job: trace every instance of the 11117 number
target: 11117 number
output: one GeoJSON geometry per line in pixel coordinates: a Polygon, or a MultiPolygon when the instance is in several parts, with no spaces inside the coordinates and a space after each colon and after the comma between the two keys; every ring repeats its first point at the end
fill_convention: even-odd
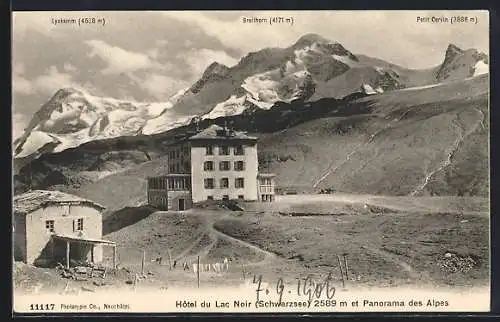
{"type": "Polygon", "coordinates": [[[55,308],[55,304],[30,304],[30,310],[34,311],[38,311],[42,310],[43,311],[54,310],[55,308]]]}

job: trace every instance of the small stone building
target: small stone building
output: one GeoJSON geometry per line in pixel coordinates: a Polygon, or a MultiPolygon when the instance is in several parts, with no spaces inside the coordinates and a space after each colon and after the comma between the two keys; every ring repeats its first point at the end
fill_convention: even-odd
{"type": "Polygon", "coordinates": [[[13,197],[13,232],[14,256],[15,260],[37,265],[37,262],[58,262],[65,263],[69,268],[70,260],[96,262],[101,262],[103,257],[102,245],[116,246],[113,241],[102,240],[102,217],[101,213],[105,208],[97,203],[69,194],[57,191],[35,190],[13,197]]]}

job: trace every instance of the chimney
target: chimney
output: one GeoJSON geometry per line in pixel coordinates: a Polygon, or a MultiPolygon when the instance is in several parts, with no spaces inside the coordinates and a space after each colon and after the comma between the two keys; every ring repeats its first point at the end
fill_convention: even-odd
{"type": "Polygon", "coordinates": [[[199,120],[197,117],[195,120],[195,130],[197,134],[199,131],[199,120]]]}

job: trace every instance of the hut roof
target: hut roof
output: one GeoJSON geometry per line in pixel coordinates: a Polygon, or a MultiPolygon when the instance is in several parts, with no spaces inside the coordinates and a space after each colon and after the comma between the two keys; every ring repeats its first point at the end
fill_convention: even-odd
{"type": "Polygon", "coordinates": [[[59,191],[36,190],[28,192],[13,197],[13,207],[14,213],[21,214],[26,214],[51,205],[67,203],[74,204],[86,204],[100,210],[104,210],[105,207],[93,201],[59,191]]]}

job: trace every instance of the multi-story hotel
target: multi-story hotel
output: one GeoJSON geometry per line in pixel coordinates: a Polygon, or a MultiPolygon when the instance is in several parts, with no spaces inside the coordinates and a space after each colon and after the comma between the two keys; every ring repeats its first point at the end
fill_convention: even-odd
{"type": "Polygon", "coordinates": [[[198,133],[181,139],[168,147],[168,174],[161,176],[148,178],[148,203],[158,208],[166,210],[184,210],[189,208],[195,203],[210,200],[232,200],[236,199],[248,201],[274,201],[274,175],[269,173],[258,173],[257,138],[249,136],[242,132],[232,131],[217,125],[213,125],[198,133]]]}

